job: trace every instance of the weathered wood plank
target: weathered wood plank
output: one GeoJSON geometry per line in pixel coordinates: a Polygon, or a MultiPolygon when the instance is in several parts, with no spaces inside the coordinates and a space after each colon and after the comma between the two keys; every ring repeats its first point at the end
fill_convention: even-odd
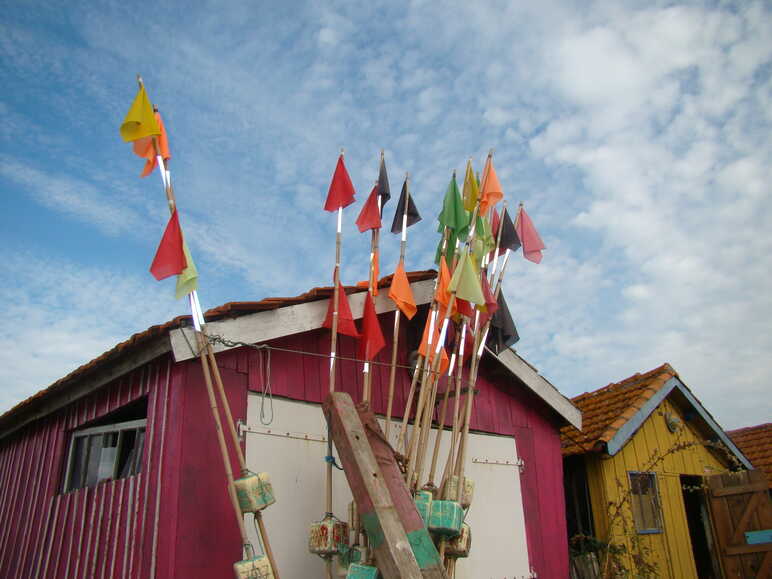
{"type": "Polygon", "coordinates": [[[409,541],[376,458],[370,446],[365,430],[350,396],[344,392],[334,392],[327,397],[323,408],[351,490],[360,512],[380,571],[385,579],[422,579],[421,571],[410,546],[409,541]]]}
{"type": "MultiPolygon", "coordinates": [[[[320,328],[324,320],[329,300],[324,299],[241,316],[237,318],[207,322],[207,332],[213,335],[222,335],[231,341],[250,343],[260,343],[265,341],[320,328]]],[[[171,330],[170,335],[171,348],[177,362],[197,357],[195,350],[196,339],[192,328],[171,330]]],[[[424,280],[410,284],[417,305],[431,302],[434,280],[424,280]]],[[[348,295],[351,310],[356,320],[361,317],[366,291],[348,295]]],[[[395,310],[395,306],[384,290],[374,299],[375,309],[378,314],[395,310]]],[[[215,352],[225,351],[231,348],[220,344],[214,344],[215,352]]]]}
{"type": "Polygon", "coordinates": [[[424,578],[431,579],[444,579],[446,575],[442,566],[442,561],[425,526],[394,457],[394,451],[384,435],[374,414],[367,404],[358,404],[356,408],[365,430],[368,441],[380,468],[382,475],[409,541],[424,578]]]}

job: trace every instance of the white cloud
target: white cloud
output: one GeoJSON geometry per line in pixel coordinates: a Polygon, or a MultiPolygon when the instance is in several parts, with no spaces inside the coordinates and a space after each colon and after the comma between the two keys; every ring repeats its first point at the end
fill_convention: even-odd
{"type": "MultiPolygon", "coordinates": [[[[0,175],[39,203],[111,234],[155,239],[157,227],[142,231],[148,216],[161,223],[165,208],[157,180],[136,180],[139,164],[116,137],[116,126],[135,87],[125,71],[141,70],[170,127],[175,185],[187,234],[201,270],[205,303],[298,293],[329,280],[333,257],[334,217],[320,211],[340,145],[346,147],[346,162],[362,201],[377,173],[377,152],[385,146],[395,194],[407,170],[424,221],[410,230],[409,267],[428,268],[436,241],[434,218],[450,174],[472,156],[478,168],[489,147],[495,147],[497,172],[512,204],[523,199],[549,246],[540,267],[516,259],[505,286],[523,338],[517,347],[567,394],[590,390],[669,360],[724,425],[769,419],[760,388],[772,375],[768,288],[772,282],[763,257],[769,254],[772,93],[769,7],[760,2],[726,5],[598,2],[575,8],[565,3],[413,2],[402,11],[387,4],[274,6],[259,14],[245,7],[206,12],[159,7],[152,22],[141,21],[129,6],[77,8],[79,45],[39,35],[23,23],[2,25],[1,58],[16,70],[30,100],[57,122],[3,97],[0,114],[8,130],[0,175]],[[163,58],[149,63],[146,51],[150,39],[163,58]],[[11,149],[18,142],[40,153],[36,156],[11,149]],[[728,385],[746,395],[726,396],[728,385]],[[90,116],[78,114],[88,101],[90,116]]],[[[352,226],[360,204],[345,210],[344,280],[364,278],[368,240],[352,226]]],[[[396,261],[397,242],[387,234],[383,242],[383,273],[396,261]]],[[[114,333],[95,335],[95,343],[126,337],[117,327],[114,333]]],[[[37,298],[27,312],[55,307],[37,298]]],[[[109,267],[89,274],[110,277],[109,267]]]]}

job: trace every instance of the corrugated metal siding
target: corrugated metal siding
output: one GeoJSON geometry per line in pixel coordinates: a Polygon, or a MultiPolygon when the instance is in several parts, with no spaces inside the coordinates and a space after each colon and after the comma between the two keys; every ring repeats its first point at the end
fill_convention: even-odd
{"type": "Polygon", "coordinates": [[[143,578],[152,577],[159,510],[158,495],[160,452],[166,426],[167,404],[171,363],[165,358],[139,369],[63,409],[28,426],[0,446],[0,578],[143,578]],[[102,483],[95,487],[61,494],[63,472],[71,431],[140,398],[148,394],[148,416],[142,472],[136,476],[102,483]]]}

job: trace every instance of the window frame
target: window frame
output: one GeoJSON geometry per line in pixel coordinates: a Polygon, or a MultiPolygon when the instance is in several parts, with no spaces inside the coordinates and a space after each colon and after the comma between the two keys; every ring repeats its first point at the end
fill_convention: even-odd
{"type": "MultiPolygon", "coordinates": [[[[111,477],[97,480],[97,484],[103,480],[116,480],[133,476],[141,472],[141,463],[143,458],[146,441],[147,425],[147,418],[127,421],[73,430],[70,437],[65,473],[61,490],[63,494],[80,490],[91,487],[85,484],[76,488],[70,488],[74,471],[73,461],[75,449],[78,439],[88,439],[95,435],[116,433],[118,437],[114,463],[111,477]],[[135,438],[141,430],[143,434],[142,448],[133,461],[136,466],[136,471],[123,478],[117,471],[124,442],[123,432],[135,431],[135,438]]],[[[88,453],[84,464],[88,465],[88,453]]]]}
{"type": "Polygon", "coordinates": [[[628,471],[628,482],[630,486],[630,508],[635,529],[637,534],[660,534],[664,532],[663,517],[657,473],[653,471],[628,471]],[[640,521],[636,518],[634,501],[636,497],[650,496],[634,492],[633,481],[633,477],[643,475],[648,476],[653,483],[651,486],[652,490],[651,497],[656,526],[654,527],[642,528],[645,521],[640,521]]]}

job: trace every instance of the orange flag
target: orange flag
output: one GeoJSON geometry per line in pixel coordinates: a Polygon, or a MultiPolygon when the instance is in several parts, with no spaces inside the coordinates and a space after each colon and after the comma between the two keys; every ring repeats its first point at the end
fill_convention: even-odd
{"type": "Polygon", "coordinates": [[[440,266],[439,279],[435,296],[436,301],[441,304],[446,308],[448,306],[450,298],[450,293],[448,290],[448,286],[450,282],[451,276],[445,259],[442,259],[440,266]]]}
{"type": "MultiPolygon", "coordinates": [[[[432,341],[431,350],[428,357],[430,366],[434,360],[437,343],[440,337],[440,332],[438,327],[441,323],[442,317],[438,314],[435,326],[432,341]]],[[[425,326],[421,343],[419,347],[419,353],[426,358],[427,356],[427,351],[431,313],[430,313],[425,326]]],[[[439,373],[445,373],[449,366],[449,359],[443,346],[440,351],[440,356],[441,354],[439,373]]]]}
{"type": "MultiPolygon", "coordinates": [[[[151,137],[143,137],[133,142],[132,147],[134,154],[147,160],[140,176],[143,177],[149,175],[155,168],[157,164],[157,157],[154,145],[151,137]]],[[[155,118],[161,133],[157,138],[160,155],[166,161],[171,158],[166,130],[159,112],[155,112],[155,118]]]]}
{"type": "Polygon", "coordinates": [[[480,195],[480,203],[479,214],[484,217],[490,208],[503,199],[504,195],[493,165],[491,157],[489,155],[484,169],[480,195]]]}
{"type": "Polygon", "coordinates": [[[394,274],[388,296],[408,319],[412,319],[417,312],[417,308],[409,282],[402,262],[400,261],[394,274]]]}

